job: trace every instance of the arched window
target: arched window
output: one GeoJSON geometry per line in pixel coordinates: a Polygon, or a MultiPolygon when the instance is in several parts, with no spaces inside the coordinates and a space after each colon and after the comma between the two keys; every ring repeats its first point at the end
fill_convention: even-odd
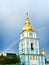
{"type": "Polygon", "coordinates": [[[32,36],[32,33],[28,34],[31,36],[32,36]]]}
{"type": "Polygon", "coordinates": [[[22,37],[24,37],[24,34],[22,34],[22,37]]]}
{"type": "Polygon", "coordinates": [[[33,43],[31,43],[31,50],[34,50],[33,45],[33,43]]]}
{"type": "Polygon", "coordinates": [[[23,44],[21,44],[22,52],[23,50],[23,44]]]}

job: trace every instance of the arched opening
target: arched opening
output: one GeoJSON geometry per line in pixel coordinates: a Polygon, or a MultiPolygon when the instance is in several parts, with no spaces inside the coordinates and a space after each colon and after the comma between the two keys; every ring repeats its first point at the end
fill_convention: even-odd
{"type": "Polygon", "coordinates": [[[31,43],[31,50],[34,50],[33,45],[33,43],[31,43]]]}

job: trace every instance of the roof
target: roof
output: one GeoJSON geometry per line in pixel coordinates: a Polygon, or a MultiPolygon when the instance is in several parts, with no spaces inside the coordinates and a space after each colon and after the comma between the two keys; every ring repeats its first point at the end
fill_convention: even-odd
{"type": "Polygon", "coordinates": [[[45,56],[42,54],[18,54],[21,55],[28,55],[39,56],[45,56]]]}

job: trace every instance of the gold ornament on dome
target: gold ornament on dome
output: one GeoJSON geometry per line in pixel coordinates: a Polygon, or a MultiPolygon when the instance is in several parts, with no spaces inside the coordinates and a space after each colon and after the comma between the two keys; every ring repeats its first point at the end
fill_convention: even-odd
{"type": "Polygon", "coordinates": [[[30,25],[30,21],[28,17],[27,15],[25,24],[22,30],[23,31],[31,31],[35,32],[34,28],[30,25]]]}

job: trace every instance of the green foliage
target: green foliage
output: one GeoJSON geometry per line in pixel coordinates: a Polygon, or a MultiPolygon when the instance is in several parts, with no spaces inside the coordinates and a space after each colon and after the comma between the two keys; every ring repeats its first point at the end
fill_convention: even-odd
{"type": "Polygon", "coordinates": [[[0,56],[0,64],[13,64],[20,63],[20,59],[19,55],[14,56],[10,55],[12,56],[0,56]]]}
{"type": "Polygon", "coordinates": [[[19,64],[0,64],[1,65],[21,65],[19,64]]]}

